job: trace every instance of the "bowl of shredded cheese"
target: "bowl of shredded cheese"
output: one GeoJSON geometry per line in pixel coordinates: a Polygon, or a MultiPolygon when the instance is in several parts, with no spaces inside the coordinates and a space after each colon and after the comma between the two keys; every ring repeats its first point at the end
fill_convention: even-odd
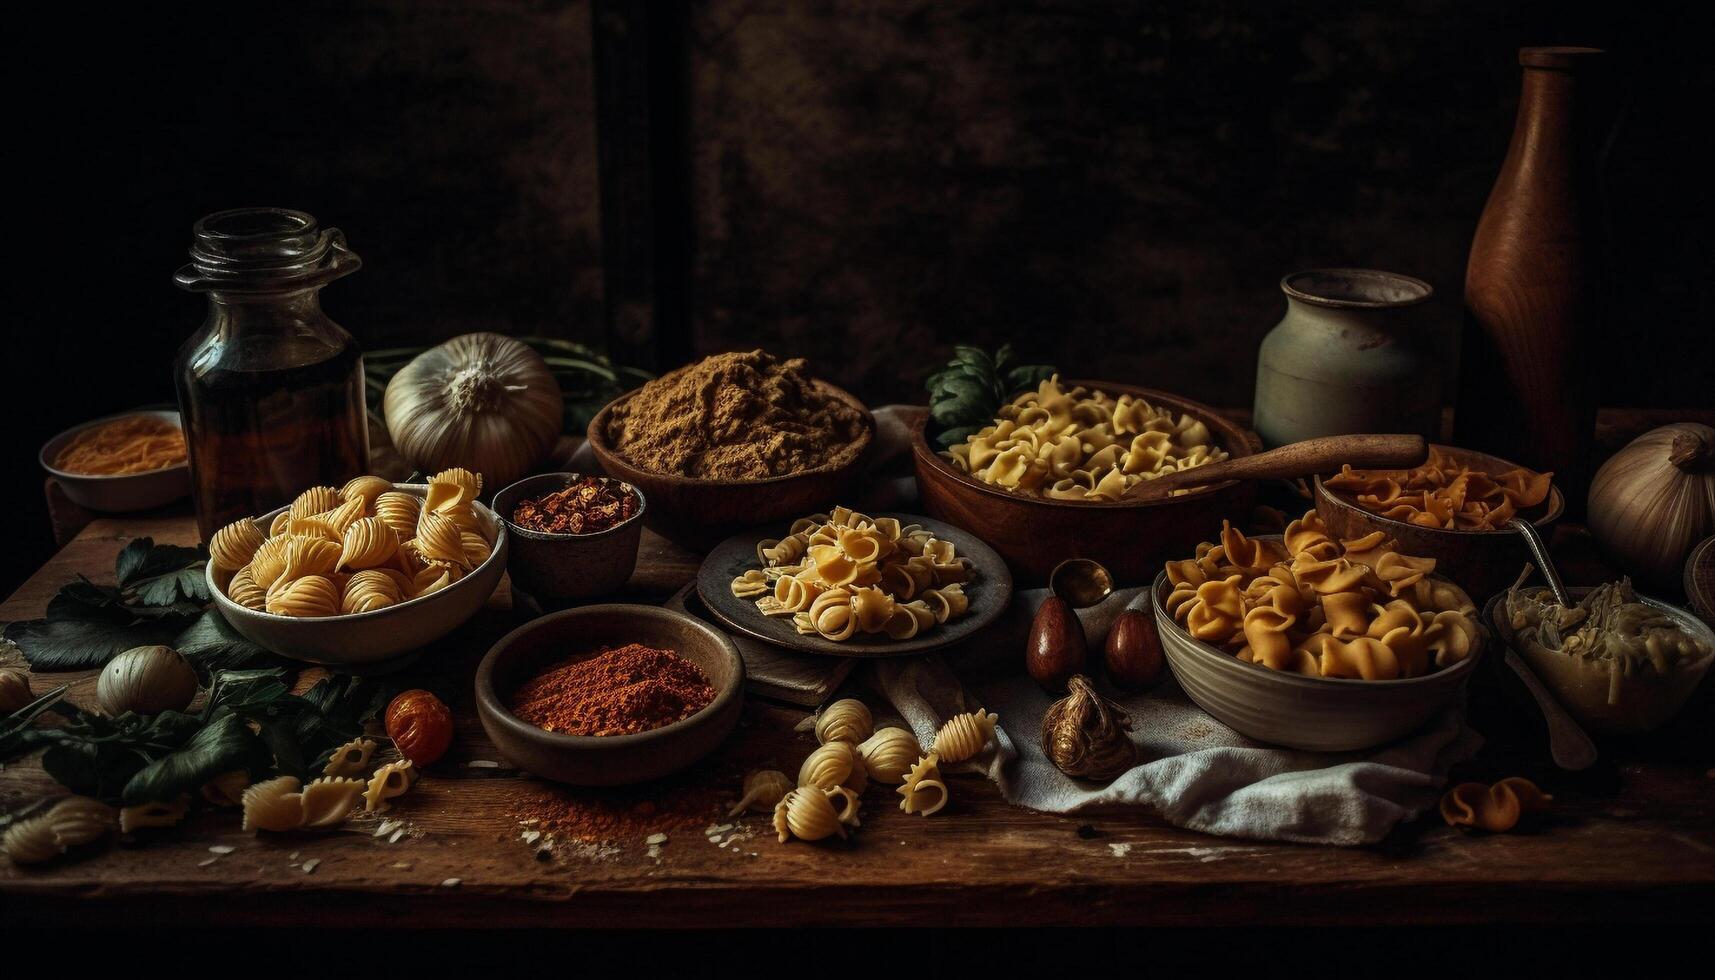
{"type": "Polygon", "coordinates": [[[188,496],[191,484],[186,444],[179,413],[171,410],[141,410],[93,420],[64,431],[47,442],[39,453],[41,465],[59,484],[70,501],[96,512],[127,512],[154,509],[188,496]]]}

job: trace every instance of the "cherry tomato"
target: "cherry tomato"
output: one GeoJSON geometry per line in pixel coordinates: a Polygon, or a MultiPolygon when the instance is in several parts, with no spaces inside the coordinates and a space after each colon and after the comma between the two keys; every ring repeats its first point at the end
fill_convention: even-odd
{"type": "Polygon", "coordinates": [[[413,688],[398,695],[389,703],[384,716],[385,730],[403,756],[418,766],[426,766],[440,759],[450,746],[453,735],[453,722],[451,710],[430,691],[413,688]]]}

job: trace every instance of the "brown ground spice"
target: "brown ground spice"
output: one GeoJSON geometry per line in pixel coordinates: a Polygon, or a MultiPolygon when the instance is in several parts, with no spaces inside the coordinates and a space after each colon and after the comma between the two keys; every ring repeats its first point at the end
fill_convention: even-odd
{"type": "Polygon", "coordinates": [[[587,736],[627,735],[652,730],[688,717],[712,703],[716,692],[699,666],[670,651],[632,644],[600,651],[593,656],[581,654],[557,662],[521,686],[513,696],[511,708],[517,716],[548,731],[587,736]]]}
{"type": "Polygon", "coordinates": [[[813,389],[804,359],[781,360],[761,350],[715,355],[667,374],[647,384],[612,413],[606,433],[616,449],[636,466],[657,472],[717,479],[759,479],[781,476],[847,460],[859,450],[856,444],[869,427],[863,415],[847,404],[813,389]]]}

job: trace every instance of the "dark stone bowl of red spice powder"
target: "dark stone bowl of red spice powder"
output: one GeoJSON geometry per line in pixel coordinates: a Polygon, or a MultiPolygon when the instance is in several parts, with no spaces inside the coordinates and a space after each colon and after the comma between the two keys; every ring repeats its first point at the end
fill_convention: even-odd
{"type": "Polygon", "coordinates": [[[644,495],[629,483],[604,477],[565,473],[549,473],[522,479],[496,494],[493,509],[504,521],[513,543],[507,568],[516,586],[548,606],[612,593],[625,585],[635,569],[646,507],[644,495]]]}
{"type": "Polygon", "coordinates": [[[479,717],[490,738],[511,764],[541,777],[577,785],[623,785],[659,778],[691,765],[717,748],[735,729],[743,704],[744,666],[737,649],[729,638],[692,616],[653,606],[604,604],[551,613],[528,623],[496,642],[480,664],[475,683],[479,717]]]}

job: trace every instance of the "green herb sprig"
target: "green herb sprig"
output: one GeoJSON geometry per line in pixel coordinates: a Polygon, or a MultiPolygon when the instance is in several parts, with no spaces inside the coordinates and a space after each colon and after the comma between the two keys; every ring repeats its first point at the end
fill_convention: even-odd
{"type": "Polygon", "coordinates": [[[1002,404],[1019,391],[1035,387],[1055,373],[1055,368],[1048,365],[1014,365],[1011,344],[1003,344],[993,355],[976,346],[958,345],[953,358],[944,368],[927,378],[926,385],[930,396],[929,407],[936,442],[942,449],[957,444],[993,422],[1002,404]]]}

